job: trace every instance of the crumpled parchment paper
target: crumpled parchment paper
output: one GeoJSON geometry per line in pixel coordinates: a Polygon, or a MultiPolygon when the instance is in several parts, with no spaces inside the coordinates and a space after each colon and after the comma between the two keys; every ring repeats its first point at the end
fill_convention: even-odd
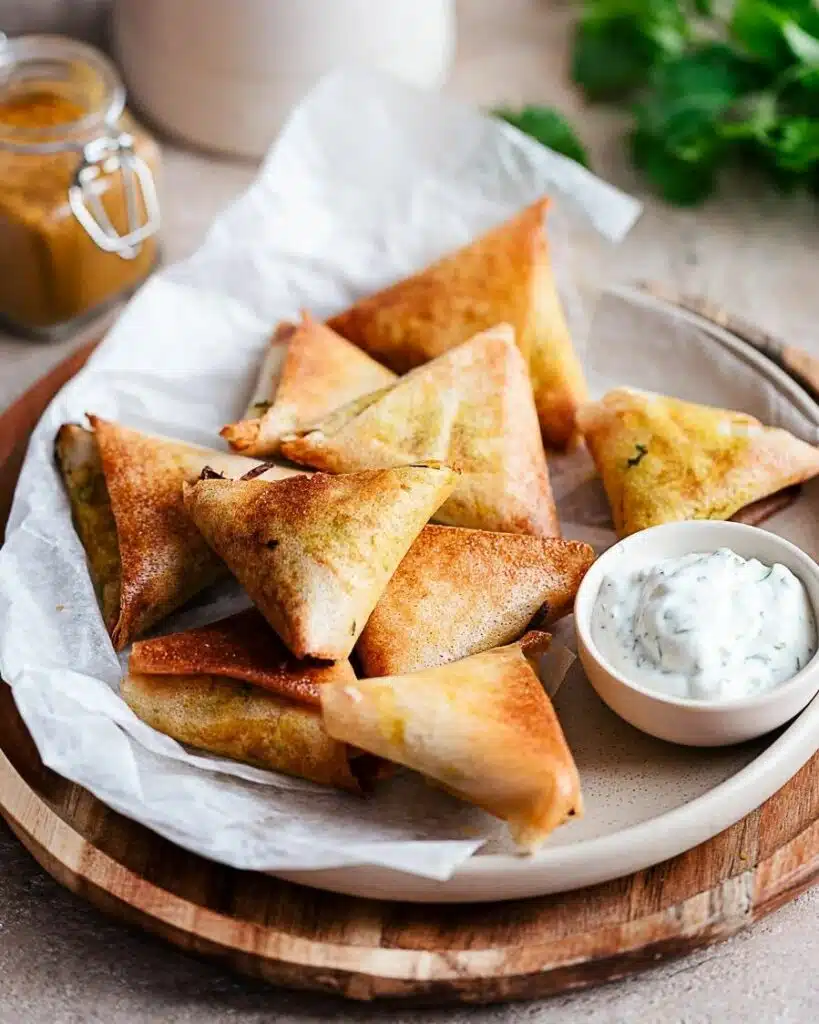
{"type": "MultiPolygon", "coordinates": [[[[219,448],[218,429],[242,413],[273,325],[307,307],[320,318],[421,267],[548,192],[559,204],[551,232],[561,285],[577,327],[579,311],[563,257],[574,228],[584,226],[616,244],[640,212],[637,202],[502,123],[433,93],[416,92],[376,73],[347,70],[323,80],[294,113],[251,188],[217,219],[196,255],[155,275],[139,292],[82,373],[54,399],[32,437],[0,559],[0,668],[45,763],[116,809],[190,850],[237,867],[276,870],[372,863],[443,880],[497,829],[497,822],[404,774],[371,800],[359,800],[314,785],[190,751],[141,723],[117,695],[122,666],[107,637],[52,455],[58,425],[92,412],[144,430],[219,448]]],[[[213,620],[247,602],[234,586],[226,585],[162,625],[166,632],[213,620]]]]}

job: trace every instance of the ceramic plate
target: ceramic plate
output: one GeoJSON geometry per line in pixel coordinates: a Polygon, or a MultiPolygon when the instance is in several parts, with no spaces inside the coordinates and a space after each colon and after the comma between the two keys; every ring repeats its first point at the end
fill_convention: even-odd
{"type": "MultiPolygon", "coordinates": [[[[439,882],[387,869],[363,866],[281,874],[286,879],[347,894],[399,900],[457,902],[507,899],[554,893],[618,878],[682,853],[735,823],[770,797],[817,751],[819,732],[819,698],[779,734],[733,748],[708,750],[678,747],[646,736],[622,721],[599,700],[576,661],[554,700],[581,775],[586,807],[584,818],[556,830],[540,853],[526,858],[487,847],[459,868],[448,881],[439,882]]],[[[614,385],[625,384],[745,411],[815,442],[819,428],[819,406],[779,368],[732,335],[626,288],[607,294],[599,308],[585,356],[592,392],[598,395],[614,385]]],[[[552,461],[552,478],[566,535],[590,540],[599,551],[613,541],[605,496],[586,453],[552,461]]],[[[790,539],[814,557],[819,549],[819,483],[813,482],[790,508],[767,521],[764,527],[790,539]]],[[[571,638],[571,620],[560,627],[562,636],[571,638]]]]}

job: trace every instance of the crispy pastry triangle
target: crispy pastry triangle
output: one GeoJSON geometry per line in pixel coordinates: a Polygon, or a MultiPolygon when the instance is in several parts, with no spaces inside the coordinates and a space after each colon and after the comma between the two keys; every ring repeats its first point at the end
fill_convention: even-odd
{"type": "Polygon", "coordinates": [[[297,330],[297,325],[286,320],[278,324],[271,337],[258,373],[256,384],[243,418],[245,420],[260,418],[272,404],[277,391],[288,349],[289,341],[297,330]]]}
{"type": "Polygon", "coordinates": [[[518,639],[536,616],[538,625],[552,621],[569,612],[581,580],[594,559],[594,551],[584,543],[429,525],[423,530],[395,573],[367,623],[356,648],[365,676],[399,675],[451,662],[518,639]]]}
{"type": "Polygon", "coordinates": [[[324,721],[329,735],[418,771],[461,798],[506,821],[515,840],[525,850],[533,850],[569,816],[583,813],[578,773],[550,701],[528,659],[546,649],[550,637],[533,631],[516,643],[487,651],[447,665],[408,674],[361,680],[352,684],[331,682],[320,690],[324,721]]]}
{"type": "Polygon", "coordinates": [[[333,660],[347,658],[392,574],[427,521],[455,487],[456,473],[435,463],[337,476],[318,475],[277,482],[204,480],[185,487],[185,507],[203,535],[236,576],[258,608],[297,657],[311,656],[333,660]]]}
{"type": "Polygon", "coordinates": [[[327,321],[329,326],[401,374],[460,344],[478,332],[503,322],[511,323],[530,370],[539,417],[546,444],[562,450],[575,438],[574,416],[577,406],[587,398],[582,369],[575,353],[555,283],[544,222],[550,200],[543,198],[485,235],[420,272],[354,304],[351,308],[327,321]]]}
{"type": "Polygon", "coordinates": [[[728,519],[745,506],[819,474],[819,450],[781,429],[766,427],[750,415],[685,402],[681,400],[620,387],[580,410],[578,422],[604,483],[617,532],[621,537],[666,522],[694,519],[728,519]]]}
{"type": "Polygon", "coordinates": [[[392,383],[396,375],[370,358],[366,353],[305,313],[300,326],[292,328],[273,401],[263,414],[224,427],[221,433],[235,450],[251,456],[268,457],[277,453],[281,436],[310,426],[340,406],[392,383]]]}
{"type": "Polygon", "coordinates": [[[304,434],[285,438],[280,451],[293,461],[335,473],[381,468],[435,458],[455,468],[461,473],[454,494],[435,516],[444,524],[506,532],[559,536],[559,526],[526,369],[509,325],[500,325],[475,337],[404,376],[390,388],[350,403],[304,434]]]}
{"type": "MultiPolygon", "coordinates": [[[[236,477],[263,464],[257,461],[173,440],[150,436],[92,415],[93,433],[75,424],[62,426],[56,440],[56,454],[71,503],[75,526],[85,549],[105,622],[116,648],[121,649],[226,572],[186,515],[182,502],[182,482],[196,479],[206,466],[236,477]]],[[[296,470],[271,466],[264,475],[271,480],[300,474],[296,470]]]]}
{"type": "Polygon", "coordinates": [[[252,608],[202,627],[137,642],[133,645],[129,661],[131,671],[152,675],[178,675],[205,674],[230,678],[260,686],[284,698],[308,705],[319,706],[319,694],[321,683],[333,679],[348,683],[356,678],[348,661],[329,663],[295,659],[257,609],[252,608]]]}
{"type": "Polygon", "coordinates": [[[122,696],[140,719],[169,736],[210,752],[356,792],[373,778],[378,762],[370,756],[359,754],[327,734],[318,711],[320,688],[331,680],[345,686],[356,681],[348,660],[331,664],[297,661],[254,608],[201,628],[136,643],[129,659],[129,674],[122,682],[122,696]]]}

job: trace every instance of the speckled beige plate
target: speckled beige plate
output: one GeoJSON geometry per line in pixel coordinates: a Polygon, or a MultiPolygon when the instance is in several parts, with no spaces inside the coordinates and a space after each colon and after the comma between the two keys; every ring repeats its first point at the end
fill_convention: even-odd
{"type": "MultiPolygon", "coordinates": [[[[556,707],[580,771],[586,805],[585,817],[556,831],[538,856],[524,858],[488,845],[443,883],[369,865],[281,875],[304,884],[359,896],[422,901],[499,900],[559,892],[620,877],[670,858],[704,841],[741,819],[775,793],[819,748],[819,697],[780,734],[734,748],[703,750],[673,746],[636,731],[604,706],[591,688],[578,662],[574,664],[556,697],[556,707]]],[[[594,395],[620,383],[668,393],[687,399],[744,410],[815,443],[819,434],[819,406],[785,373],[741,341],[692,315],[671,313],[668,306],[632,290],[621,289],[603,298],[584,357],[594,395]]],[[[552,461],[552,478],[566,535],[590,540],[599,552],[613,541],[606,500],[586,453],[552,461]]],[[[813,482],[790,507],[764,524],[815,556],[819,549],[819,482],[813,482]]],[[[570,621],[560,630],[563,638],[571,638],[570,621]]]]}

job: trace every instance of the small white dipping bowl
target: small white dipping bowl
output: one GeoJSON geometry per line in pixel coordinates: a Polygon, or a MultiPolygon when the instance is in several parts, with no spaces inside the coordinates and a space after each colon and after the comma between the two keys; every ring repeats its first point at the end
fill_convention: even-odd
{"type": "Polygon", "coordinates": [[[575,604],[575,620],[579,657],[595,691],[612,710],[638,729],[661,739],[690,746],[723,746],[756,738],[782,725],[798,714],[819,693],[819,656],[815,655],[795,677],[767,692],[746,698],[715,701],[698,701],[671,697],[647,689],[616,671],[599,652],[592,637],[592,614],[602,581],[607,575],[695,552],[711,552],[727,547],[746,559],[755,558],[769,565],[778,562],[790,569],[805,586],[816,619],[819,624],[819,565],[795,545],[763,529],[731,522],[701,520],[667,524],[645,530],[620,541],[601,555],[588,571],[578,591],[575,604]]]}

